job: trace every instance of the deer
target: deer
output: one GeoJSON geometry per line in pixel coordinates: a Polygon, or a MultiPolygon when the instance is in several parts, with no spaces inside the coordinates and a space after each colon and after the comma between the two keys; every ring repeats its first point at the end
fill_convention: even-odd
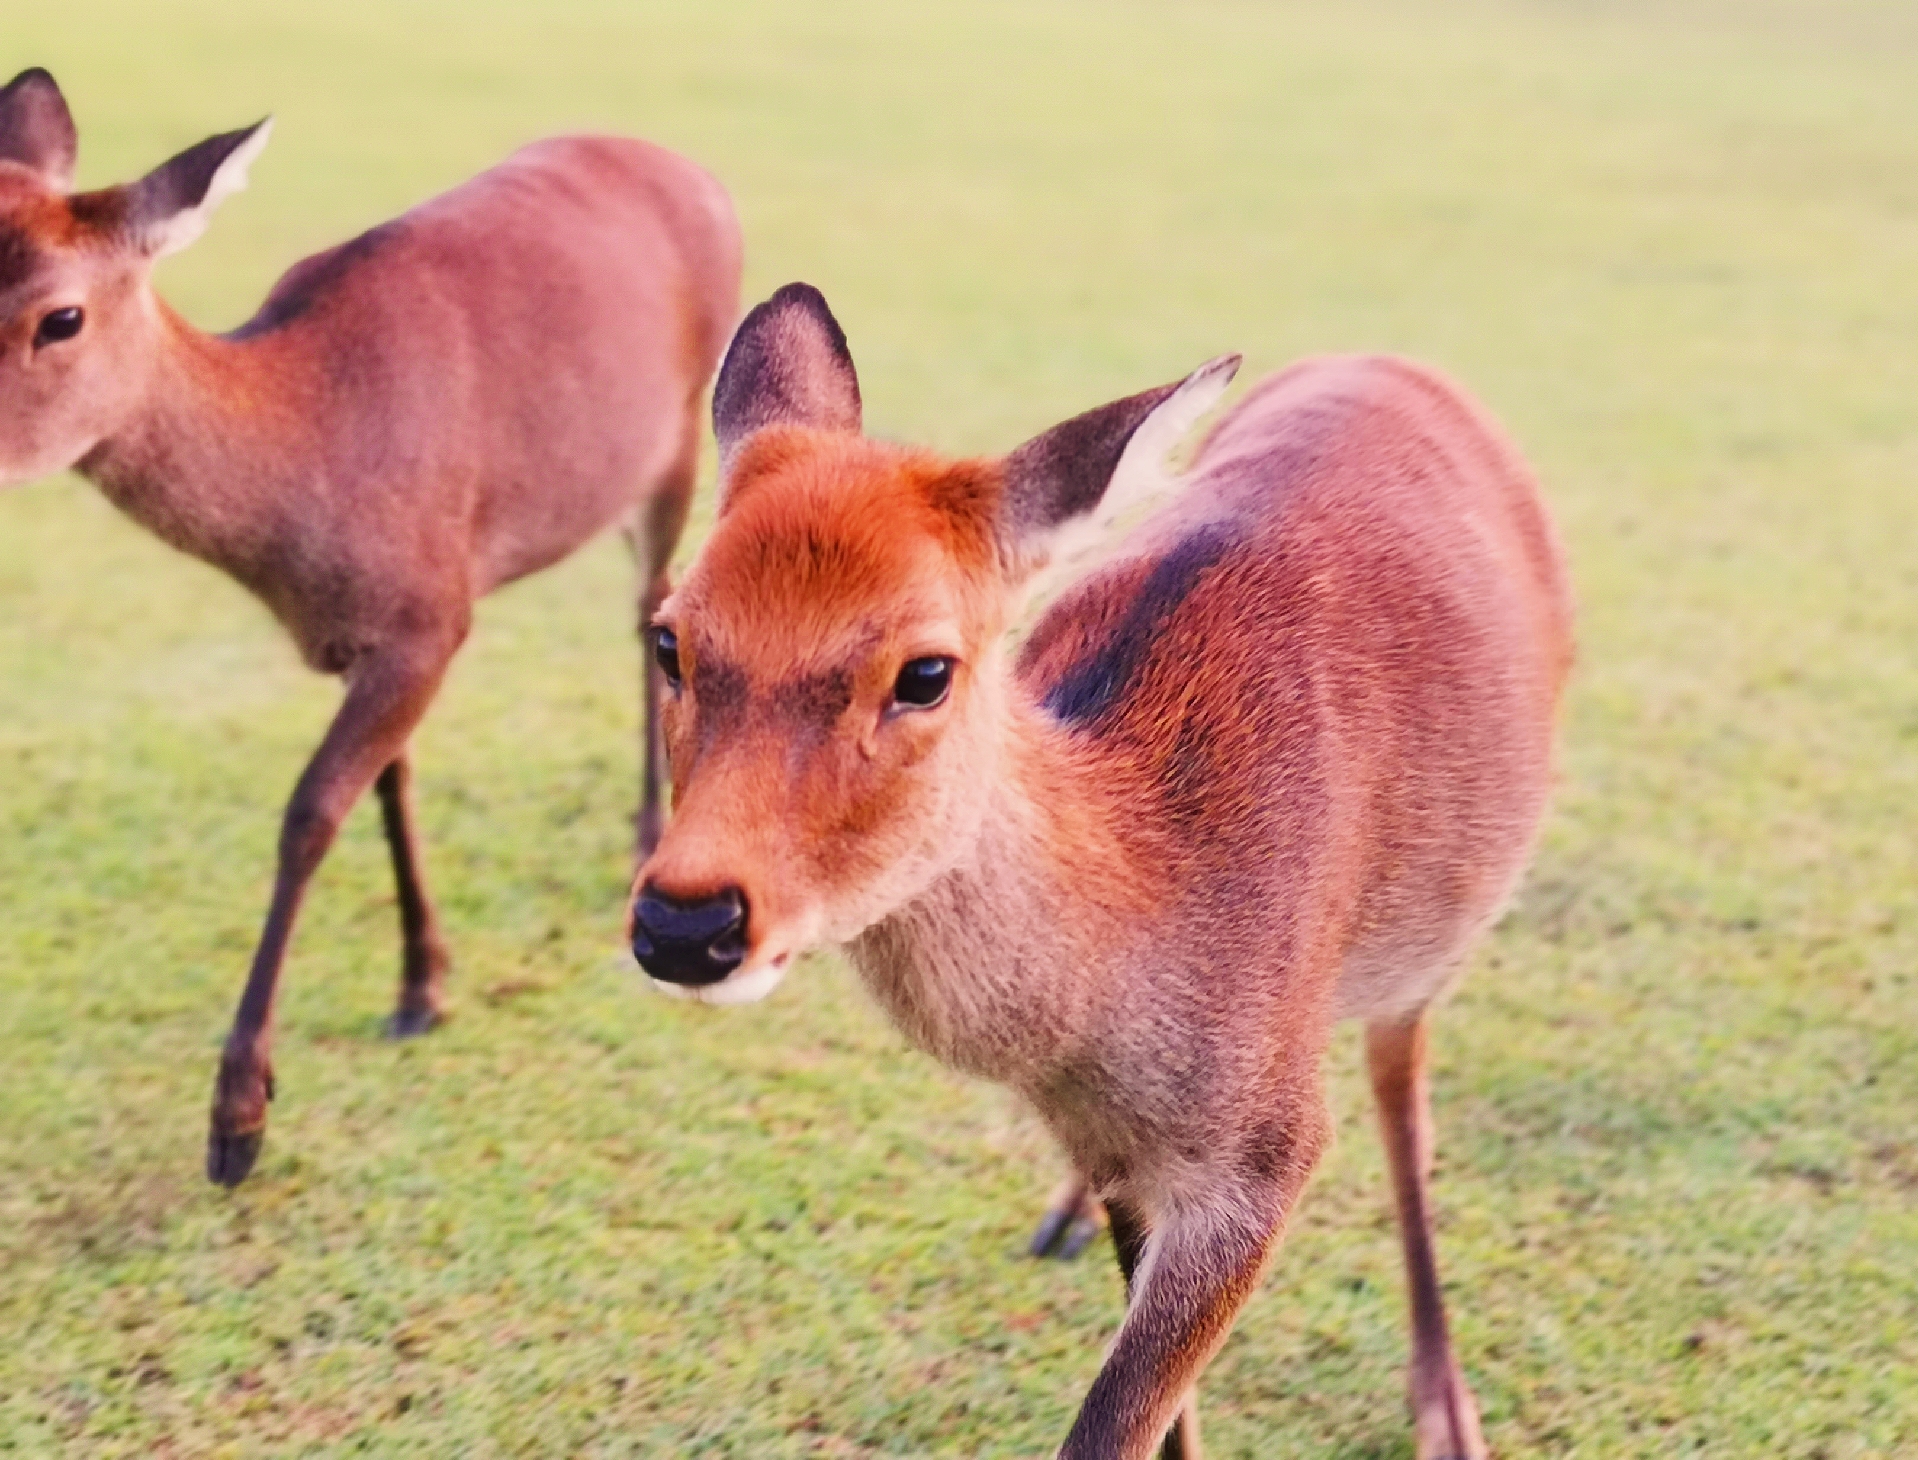
{"type": "MultiPolygon", "coordinates": [[[[160,300],[150,280],[156,261],[193,243],[266,145],[272,118],[198,142],[130,185],[73,192],[78,133],[59,85],[36,67],[0,89],[0,488],[74,468],[138,525],[233,578],[268,607],[308,667],[342,681],[343,700],[284,809],[269,909],[218,1068],[205,1160],[208,1178],[230,1188],[255,1165],[275,1087],[271,1045],[281,970],[305,891],[351,807],[375,787],[395,874],[402,946],[400,993],[386,1033],[413,1038],[442,1021],[450,956],[422,871],[408,745],[487,593],[555,563],[615,523],[627,534],[637,567],[640,628],[661,603],[698,472],[705,388],[738,315],[742,243],[731,203],[717,181],[689,161],[643,141],[578,135],[535,142],[462,185],[290,268],[247,322],[223,336],[200,332],[160,300]]],[[[643,787],[636,834],[641,858],[660,837],[659,677],[641,646],[643,787]]]]}
{"type": "Polygon", "coordinates": [[[1401,1228],[1410,1313],[1409,1398],[1420,1460],[1486,1455],[1476,1403],[1450,1341],[1433,1248],[1428,1016],[1519,881],[1548,802],[1557,702],[1572,660],[1570,596],[1561,551],[1533,473],[1485,411],[1436,371],[1389,355],[1312,358],[1259,381],[1215,423],[1168,489],[1156,464],[1222,398],[1238,356],[1064,421],[1001,457],[953,458],[864,436],[860,387],[845,335],[818,290],[795,283],[752,309],[731,341],[713,390],[721,475],[714,527],[653,620],[674,816],[636,878],[629,914],[634,956],[659,989],[716,1006],[763,998],[804,949],[836,945],[907,1040],[953,1069],[1012,1088],[1037,1112],[1106,1211],[1127,1295],[1124,1317],[1058,1454],[1064,1460],[1196,1460],[1198,1379],[1256,1287],[1331,1133],[1323,1063],[1334,1026],[1360,1020],[1401,1228]],[[1016,648],[1007,634],[1037,573],[1145,511],[1057,595],[1016,648]]]}

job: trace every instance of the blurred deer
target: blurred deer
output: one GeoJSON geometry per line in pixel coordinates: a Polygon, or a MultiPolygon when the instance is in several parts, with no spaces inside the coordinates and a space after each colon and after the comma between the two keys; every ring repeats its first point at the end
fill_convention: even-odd
{"type": "MultiPolygon", "coordinates": [[[[353,803],[376,785],[397,879],[404,963],[392,1035],[421,1034],[442,1018],[448,955],[423,879],[409,791],[408,741],[467,632],[476,598],[557,561],[614,522],[626,527],[639,567],[641,624],[658,605],[695,481],[702,391],[737,315],[740,243],[729,199],[703,170],[641,141],[579,137],[537,142],[477,178],[287,272],[249,323],[218,338],[195,330],[158,299],[148,277],[156,260],[193,242],[266,144],[269,122],[203,140],[130,186],[72,193],[77,134],[59,87],[37,68],[0,89],[0,487],[75,466],[120,509],[173,546],[224,570],[266,603],[312,668],[344,680],[344,701],[286,807],[270,910],[219,1068],[206,1164],[213,1181],[237,1184],[256,1160],[273,1091],[271,1042],[278,978],[303,892],[353,803]]],[[[648,716],[639,850],[649,852],[660,829],[655,677],[642,667],[648,716]]]]}
{"type": "Polygon", "coordinates": [[[1001,644],[1027,581],[1078,525],[1096,521],[1224,390],[1237,358],[1067,421],[999,459],[954,460],[862,437],[859,387],[844,337],[817,291],[795,284],[752,311],[732,342],[714,390],[723,482],[716,528],[654,622],[676,815],[636,880],[631,939],[639,962],[663,988],[719,1005],[761,997],[809,944],[844,944],[870,991],[912,1041],[953,1067],[1015,1087],[1038,1109],[1110,1216],[1128,1310],[1059,1455],[1079,1460],[1198,1456],[1195,1383],[1253,1289],[1329,1136],[1323,1058],[1336,1021],[1361,1018],[1402,1224],[1411,1311],[1410,1397],[1421,1460],[1485,1455],[1475,1404],[1450,1346],[1432,1245],[1425,1017],[1518,880],[1548,798],[1556,701],[1571,658],[1569,601],[1558,546],[1531,475],[1503,436],[1457,389],[1426,369],[1391,358],[1315,359],[1260,382],[1207,436],[1181,491],[1043,615],[1013,663],[1001,644]]]}

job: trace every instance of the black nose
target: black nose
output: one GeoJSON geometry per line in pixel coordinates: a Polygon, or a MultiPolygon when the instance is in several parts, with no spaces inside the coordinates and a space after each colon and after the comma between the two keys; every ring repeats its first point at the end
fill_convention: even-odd
{"type": "Polygon", "coordinates": [[[650,884],[642,889],[633,911],[632,947],[636,959],[652,978],[683,985],[703,985],[718,982],[734,971],[745,958],[747,913],[744,897],[737,888],[729,888],[713,896],[688,901],[665,895],[650,884]]]}

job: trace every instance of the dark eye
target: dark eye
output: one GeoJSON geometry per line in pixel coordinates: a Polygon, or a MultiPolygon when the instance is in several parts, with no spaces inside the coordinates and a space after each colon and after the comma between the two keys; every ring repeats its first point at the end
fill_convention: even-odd
{"type": "Polygon", "coordinates": [[[893,697],[896,704],[918,708],[935,706],[946,697],[951,685],[954,661],[944,657],[925,657],[909,661],[901,670],[894,686],[893,697]]]}
{"type": "Polygon", "coordinates": [[[670,684],[676,687],[680,684],[682,676],[676,635],[670,629],[660,626],[653,629],[653,651],[655,659],[670,684]]]}
{"type": "Polygon", "coordinates": [[[70,340],[80,332],[84,321],[84,311],[78,307],[68,307],[52,311],[43,317],[38,324],[34,339],[35,349],[70,340]]]}

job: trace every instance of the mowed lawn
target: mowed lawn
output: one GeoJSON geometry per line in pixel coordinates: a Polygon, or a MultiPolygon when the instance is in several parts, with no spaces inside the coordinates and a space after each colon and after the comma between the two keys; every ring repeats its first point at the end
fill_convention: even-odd
{"type": "MultiPolygon", "coordinates": [[[[6,8],[0,70],[51,66],[80,118],[83,184],[125,179],[202,136],[277,112],[275,141],[203,242],[159,272],[165,293],[209,328],[239,322],[283,267],[555,129],[644,133],[705,161],[733,188],[746,228],[752,298],[793,277],[823,286],[852,336],[874,431],[967,451],[1005,449],[1061,417],[1239,348],[1257,373],[1309,352],[1387,348],[1439,362],[1491,403],[1536,460],[1569,546],[1583,614],[1558,801],[1531,880],[1438,1027],[1441,1245],[1460,1351],[1500,1455],[1844,1457],[1918,1455],[1918,21],[1905,0],[1303,4],[920,0],[912,5],[366,0],[274,7],[196,0],[66,0],[6,8]]],[[[430,872],[456,951],[454,1023],[405,1047],[378,1038],[397,972],[396,912],[376,814],[363,807],[318,879],[287,972],[274,1120],[257,1174],[229,1195],[199,1174],[214,1060],[263,910],[280,806],[336,700],[238,588],[144,536],[67,478],[0,499],[0,1453],[28,1455],[1047,1456],[1064,1432],[1120,1311],[1107,1245],[1069,1267],[1026,1261],[1020,1248],[1060,1164],[1018,1105],[905,1049],[835,959],[808,961],[765,1006],[709,1012],[649,995],[620,949],[637,718],[629,568],[615,540],[490,602],[416,748],[430,872]]],[[[1351,1034],[1332,1061],[1342,1136],[1202,1393],[1214,1455],[1409,1458],[1398,1252],[1351,1034]]]]}

